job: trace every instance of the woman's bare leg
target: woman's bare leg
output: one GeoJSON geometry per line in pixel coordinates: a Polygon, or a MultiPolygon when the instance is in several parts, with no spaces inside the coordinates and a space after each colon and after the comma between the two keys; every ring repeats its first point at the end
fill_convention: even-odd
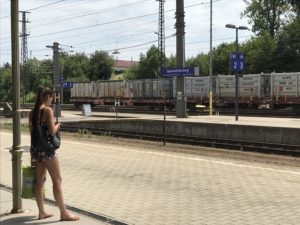
{"type": "Polygon", "coordinates": [[[71,214],[66,210],[64,202],[62,189],[61,187],[62,179],[60,169],[59,161],[57,157],[52,158],[54,159],[50,159],[45,162],[46,167],[51,177],[53,184],[53,194],[56,201],[60,210],[61,216],[61,220],[70,219],[78,220],[80,218],[77,216],[75,216],[71,214]]]}
{"type": "Polygon", "coordinates": [[[36,164],[36,170],[35,168],[36,176],[35,195],[37,204],[39,211],[38,219],[42,219],[51,217],[52,216],[54,215],[47,213],[46,212],[44,206],[44,196],[43,189],[44,183],[46,179],[46,167],[44,162],[40,162],[36,164]]]}

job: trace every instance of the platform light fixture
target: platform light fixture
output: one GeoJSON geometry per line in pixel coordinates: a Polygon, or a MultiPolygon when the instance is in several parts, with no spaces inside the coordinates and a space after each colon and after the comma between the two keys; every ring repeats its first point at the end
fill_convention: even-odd
{"type": "MultiPolygon", "coordinates": [[[[235,120],[238,121],[238,110],[239,96],[239,92],[238,94],[239,86],[238,73],[236,70],[235,75],[236,82],[235,93],[235,120]]],[[[238,26],[231,24],[226,24],[225,27],[231,29],[235,29],[236,31],[236,52],[238,55],[238,30],[249,30],[248,27],[244,26],[238,26]]]]}

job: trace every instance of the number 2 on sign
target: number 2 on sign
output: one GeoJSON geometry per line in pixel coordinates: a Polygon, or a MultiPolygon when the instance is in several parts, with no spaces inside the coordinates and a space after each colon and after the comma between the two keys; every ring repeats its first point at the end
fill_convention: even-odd
{"type": "Polygon", "coordinates": [[[237,65],[238,65],[237,61],[234,61],[234,69],[237,69],[237,65]]]}

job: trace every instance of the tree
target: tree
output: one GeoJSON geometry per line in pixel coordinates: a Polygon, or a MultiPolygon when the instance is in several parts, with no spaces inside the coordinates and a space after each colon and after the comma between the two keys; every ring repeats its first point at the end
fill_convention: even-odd
{"type": "Polygon", "coordinates": [[[229,44],[223,43],[221,44],[215,48],[213,48],[213,74],[231,74],[229,60],[230,62],[230,52],[236,51],[235,50],[235,42],[229,44]]]}
{"type": "Polygon", "coordinates": [[[275,55],[276,66],[275,68],[277,72],[299,72],[300,70],[300,18],[298,18],[286,26],[284,28],[280,33],[278,39],[278,46],[276,50],[274,55],[275,55]]]}
{"type": "Polygon", "coordinates": [[[3,102],[8,102],[12,101],[12,79],[11,68],[1,68],[0,71],[0,101],[3,102]]]}
{"type": "Polygon", "coordinates": [[[187,60],[187,66],[198,67],[199,67],[199,72],[200,76],[208,76],[209,74],[209,55],[207,54],[201,53],[194,57],[193,57],[187,60]]]}
{"type": "Polygon", "coordinates": [[[31,59],[29,59],[25,65],[24,64],[23,68],[26,72],[27,75],[28,73],[29,81],[29,85],[28,90],[35,93],[38,87],[41,86],[52,88],[53,72],[53,65],[52,60],[39,60],[35,58],[31,59]]]}
{"type": "Polygon", "coordinates": [[[91,55],[89,66],[89,72],[88,76],[91,81],[100,80],[98,79],[106,80],[110,78],[113,71],[112,67],[113,65],[113,58],[109,56],[107,52],[101,51],[96,51],[95,53],[91,55]]]}
{"type": "Polygon", "coordinates": [[[268,32],[273,39],[276,36],[281,26],[287,22],[289,18],[289,14],[291,7],[286,0],[244,0],[247,6],[241,15],[243,17],[249,17],[249,23],[252,24],[252,31],[258,33],[259,35],[265,33],[263,32],[268,32]]]}
{"type": "Polygon", "coordinates": [[[83,53],[78,53],[74,55],[69,55],[65,53],[62,53],[60,57],[61,66],[61,70],[65,80],[67,81],[80,82],[89,81],[89,78],[88,78],[90,62],[88,57],[83,53]]]}
{"type": "Polygon", "coordinates": [[[245,55],[245,61],[246,65],[244,73],[249,74],[265,72],[270,72],[274,71],[274,54],[276,47],[276,40],[272,39],[269,33],[264,33],[257,37],[253,37],[248,41],[241,45],[241,50],[245,55]]]}
{"type": "Polygon", "coordinates": [[[125,75],[125,79],[149,79],[158,78],[160,73],[159,72],[159,52],[158,48],[153,45],[147,52],[145,56],[142,52],[140,56],[139,64],[132,67],[127,71],[125,75]]]}
{"type": "Polygon", "coordinates": [[[289,2],[292,6],[298,18],[300,17],[300,1],[298,0],[288,0],[289,2]]]}

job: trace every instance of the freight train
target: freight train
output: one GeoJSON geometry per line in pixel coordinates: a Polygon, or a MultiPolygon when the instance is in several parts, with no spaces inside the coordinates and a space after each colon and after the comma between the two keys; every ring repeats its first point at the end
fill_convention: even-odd
{"type": "MultiPolygon", "coordinates": [[[[74,83],[71,93],[70,102],[74,103],[76,107],[89,102],[92,106],[99,105],[114,105],[117,101],[120,106],[148,106],[153,109],[156,108],[162,108],[165,102],[169,109],[174,109],[176,102],[176,78],[167,78],[163,79],[148,79],[126,80],[115,81],[107,80],[101,80],[89,82],[78,83],[74,83]]],[[[288,73],[252,74],[244,75],[239,77],[239,103],[240,107],[247,107],[260,108],[264,107],[268,108],[289,107],[287,106],[298,107],[300,104],[300,72],[295,73],[288,73]]],[[[210,79],[207,75],[203,77],[185,77],[185,92],[184,97],[187,106],[191,111],[195,110],[197,105],[208,105],[209,101],[209,89],[210,79]]],[[[234,105],[235,99],[235,75],[217,75],[212,77],[213,106],[229,107],[234,105]]]]}

